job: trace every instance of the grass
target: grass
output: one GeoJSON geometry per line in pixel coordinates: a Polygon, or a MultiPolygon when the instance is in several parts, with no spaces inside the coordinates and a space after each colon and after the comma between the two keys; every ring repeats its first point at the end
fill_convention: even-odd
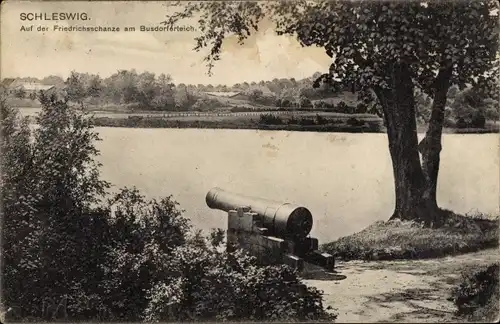
{"type": "Polygon", "coordinates": [[[477,251],[484,249],[498,247],[499,243],[499,217],[490,217],[479,213],[464,216],[455,214],[449,211],[444,211],[448,215],[446,224],[438,228],[430,228],[416,222],[396,220],[376,222],[360,232],[341,238],[334,242],[325,244],[321,247],[324,251],[334,255],[335,257],[346,261],[351,260],[385,260],[408,259],[420,259],[433,258],[477,251]]]}

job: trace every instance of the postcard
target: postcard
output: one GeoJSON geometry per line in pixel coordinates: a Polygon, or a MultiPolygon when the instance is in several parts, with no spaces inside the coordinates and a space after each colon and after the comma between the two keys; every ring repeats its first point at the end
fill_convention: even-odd
{"type": "Polygon", "coordinates": [[[365,322],[425,322],[486,321],[498,319],[500,182],[499,157],[499,15],[497,1],[140,1],[10,1],[1,3],[1,141],[2,289],[0,309],[3,321],[172,322],[194,321],[365,322]]]}

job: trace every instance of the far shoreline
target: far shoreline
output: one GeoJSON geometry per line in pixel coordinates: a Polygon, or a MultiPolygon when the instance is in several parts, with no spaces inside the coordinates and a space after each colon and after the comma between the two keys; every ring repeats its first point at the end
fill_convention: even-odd
{"type": "MultiPolygon", "coordinates": [[[[355,114],[327,113],[315,110],[282,112],[273,110],[235,113],[227,112],[174,112],[146,111],[140,112],[120,111],[112,111],[89,109],[87,113],[94,114],[94,127],[125,128],[152,129],[220,129],[243,130],[278,131],[298,132],[371,134],[375,133],[386,134],[386,129],[381,118],[375,115],[355,114]],[[258,119],[263,115],[275,115],[278,120],[264,123],[258,119]],[[292,124],[289,119],[296,119],[292,124]],[[317,118],[322,118],[321,123],[317,118]]],[[[488,122],[485,128],[465,128],[443,127],[443,134],[499,134],[500,125],[488,122]]],[[[425,134],[428,125],[422,124],[417,124],[417,134],[425,134]]],[[[29,111],[39,107],[15,107],[29,111]]],[[[33,124],[34,113],[24,115],[30,118],[33,124]]]]}

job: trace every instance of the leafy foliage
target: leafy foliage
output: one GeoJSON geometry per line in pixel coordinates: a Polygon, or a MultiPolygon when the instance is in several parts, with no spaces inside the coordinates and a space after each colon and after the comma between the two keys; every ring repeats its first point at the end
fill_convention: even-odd
{"type": "Polygon", "coordinates": [[[148,321],[157,321],[163,318],[176,321],[201,319],[214,321],[239,320],[245,319],[254,321],[319,320],[332,320],[336,317],[327,313],[323,310],[321,294],[318,290],[301,285],[296,273],[290,268],[283,265],[262,267],[257,265],[256,259],[239,250],[228,252],[220,248],[220,233],[215,232],[211,238],[219,236],[217,240],[211,242],[205,238],[198,236],[187,245],[176,250],[167,267],[167,273],[176,279],[169,284],[161,282],[150,291],[150,301],[144,318],[148,321]]]}
{"type": "Polygon", "coordinates": [[[500,108],[498,100],[491,98],[484,98],[484,92],[480,91],[477,87],[471,87],[465,89],[457,94],[456,95],[451,106],[452,115],[456,120],[460,120],[465,126],[478,127],[483,127],[486,119],[497,121],[499,117],[499,110],[500,108]]]}
{"type": "Polygon", "coordinates": [[[90,120],[65,104],[54,99],[41,98],[45,107],[38,117],[39,127],[31,131],[26,120],[21,119],[16,111],[12,110],[2,102],[2,217],[4,224],[2,231],[3,240],[2,244],[3,270],[4,276],[10,279],[4,289],[7,303],[18,305],[26,315],[41,311],[32,307],[40,305],[45,297],[64,296],[75,279],[86,276],[85,267],[80,264],[81,253],[84,254],[91,246],[81,245],[86,239],[78,236],[82,229],[83,215],[88,213],[93,204],[97,204],[108,187],[108,183],[98,178],[98,164],[93,159],[98,153],[93,144],[98,139],[91,129],[90,120]],[[32,283],[29,289],[19,289],[19,284],[26,280],[32,283]]]}
{"type": "Polygon", "coordinates": [[[487,267],[474,268],[473,271],[469,271],[462,273],[462,282],[451,291],[451,298],[457,308],[458,315],[466,317],[474,321],[476,320],[483,321],[495,320],[498,315],[499,309],[499,280],[500,276],[498,264],[492,264],[487,267]]]}
{"type": "MultiPolygon", "coordinates": [[[[328,72],[321,75],[313,84],[318,89],[323,83],[342,88],[348,86],[359,93],[359,97],[370,112],[383,112],[395,178],[395,209],[392,218],[425,220],[429,226],[440,223],[436,195],[440,158],[442,129],[445,119],[446,96],[450,85],[455,84],[462,88],[469,84],[486,88],[497,77],[499,58],[498,53],[499,37],[498,18],[498,1],[398,1],[302,1],[238,2],[234,1],[177,3],[179,11],[167,17],[166,24],[174,24],[183,18],[197,18],[200,33],[195,39],[195,50],[209,47],[209,51],[205,59],[210,73],[214,62],[219,60],[223,38],[234,34],[241,44],[253,32],[257,31],[259,23],[265,16],[274,23],[277,34],[295,36],[302,46],[315,46],[323,48],[332,61],[328,72]],[[416,133],[415,87],[433,99],[428,128],[425,138],[419,143],[416,133]]],[[[425,112],[421,118],[428,118],[425,112]]]]}
{"type": "Polygon", "coordinates": [[[99,179],[99,165],[94,159],[99,153],[95,147],[98,137],[92,128],[92,119],[79,110],[54,97],[48,98],[42,95],[41,100],[44,106],[37,120],[38,126],[30,128],[28,120],[20,117],[18,112],[1,101],[1,154],[2,243],[3,307],[7,308],[6,321],[31,319],[36,321],[45,320],[128,321],[197,319],[195,320],[244,319],[333,319],[323,308],[321,291],[301,286],[296,273],[286,266],[257,267],[254,259],[241,251],[226,252],[223,245],[224,236],[222,231],[213,231],[207,239],[198,232],[189,236],[191,226],[172,197],[148,200],[135,188],[123,188],[104,202],[109,184],[99,179]]]}
{"type": "Polygon", "coordinates": [[[317,79],[332,82],[339,80],[348,84],[355,84],[358,91],[376,86],[384,88],[389,86],[388,64],[399,60],[408,62],[411,66],[411,72],[417,86],[433,97],[435,72],[445,65],[453,66],[453,82],[463,86],[467,83],[475,84],[486,80],[484,73],[494,76],[495,72],[490,69],[495,66],[498,43],[498,13],[493,13],[498,7],[496,1],[467,2],[461,1],[402,2],[386,1],[310,1],[242,2],[225,1],[219,3],[201,2],[179,3],[183,10],[167,18],[166,22],[171,24],[179,20],[199,15],[200,36],[196,37],[195,51],[205,47],[211,48],[205,59],[210,70],[219,57],[222,40],[229,35],[236,35],[241,43],[253,32],[258,30],[258,23],[265,16],[274,21],[278,33],[296,36],[303,46],[321,46],[333,60],[330,71],[317,79]]]}

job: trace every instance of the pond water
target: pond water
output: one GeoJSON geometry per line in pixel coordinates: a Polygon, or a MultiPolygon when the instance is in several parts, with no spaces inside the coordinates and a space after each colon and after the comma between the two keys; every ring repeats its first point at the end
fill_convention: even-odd
{"type": "MultiPolygon", "coordinates": [[[[315,220],[311,234],[324,243],[360,230],[377,220],[385,220],[392,214],[394,203],[394,184],[386,134],[360,134],[257,131],[253,130],[161,129],[103,128],[96,128],[103,140],[97,144],[101,151],[102,177],[115,185],[115,189],[125,186],[136,186],[148,197],[174,196],[194,225],[205,230],[216,227],[226,228],[227,219],[224,212],[207,208],[204,195],[214,186],[245,194],[300,204],[310,209],[315,220]]],[[[441,206],[462,213],[476,210],[487,213],[498,213],[499,203],[499,134],[446,134],[443,138],[443,147],[438,189],[438,201],[441,206]]]]}

